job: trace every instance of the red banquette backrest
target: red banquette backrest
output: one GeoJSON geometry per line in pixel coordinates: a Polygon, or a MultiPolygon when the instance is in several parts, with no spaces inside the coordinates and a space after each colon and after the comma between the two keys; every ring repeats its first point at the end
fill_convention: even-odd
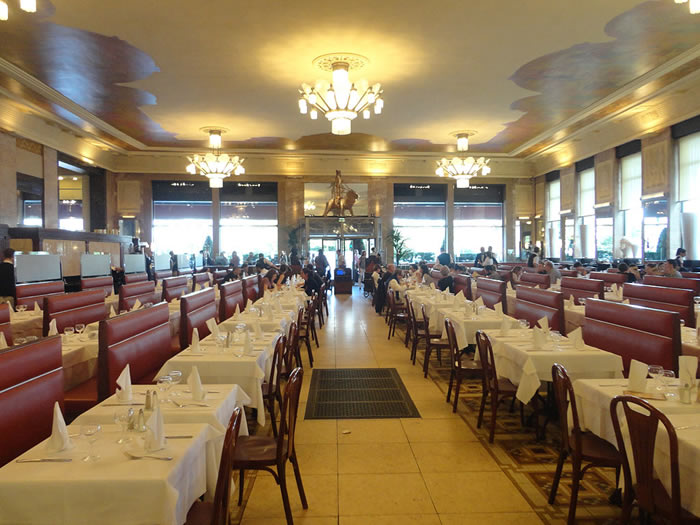
{"type": "Polygon", "coordinates": [[[560,273],[562,277],[577,277],[579,273],[575,270],[559,269],[560,273]]]}
{"type": "Polygon", "coordinates": [[[175,299],[180,299],[181,296],[187,293],[188,289],[188,278],[185,276],[181,276],[177,277],[170,277],[162,280],[162,300],[169,302],[175,299]]]}
{"type": "Polygon", "coordinates": [[[431,269],[430,272],[430,276],[437,287],[437,285],[438,281],[443,278],[439,270],[431,269]]]}
{"type": "Polygon", "coordinates": [[[58,402],[63,410],[63,395],[64,383],[62,363],[61,340],[59,335],[26,344],[0,350],[0,425],[0,466],[4,465],[50,436],[52,429],[54,403],[58,402]]]}
{"type": "Polygon", "coordinates": [[[227,270],[214,270],[213,275],[214,283],[218,285],[223,284],[228,273],[227,270]]]}
{"type": "Polygon", "coordinates": [[[696,279],[700,279],[700,273],[696,272],[680,272],[682,277],[685,278],[696,279]]]}
{"type": "Polygon", "coordinates": [[[544,289],[548,289],[551,284],[549,275],[530,272],[523,272],[518,283],[520,285],[528,287],[538,287],[544,289]]]}
{"type": "Polygon", "coordinates": [[[99,277],[81,278],[80,285],[82,291],[95,290],[101,290],[105,297],[110,296],[114,289],[114,284],[111,276],[103,276],[99,277]]]}
{"type": "Polygon", "coordinates": [[[507,313],[507,306],[506,291],[507,283],[503,281],[481,277],[476,279],[477,286],[477,290],[476,294],[483,299],[484,305],[492,309],[496,303],[501,303],[503,313],[507,313]]]}
{"type": "Polygon", "coordinates": [[[33,283],[19,284],[16,287],[16,300],[15,305],[25,305],[31,310],[36,302],[41,307],[45,296],[60,294],[66,293],[63,280],[58,281],[49,281],[33,283]]]}
{"type": "Polygon", "coordinates": [[[623,298],[629,300],[631,304],[662,310],[666,310],[679,313],[681,319],[684,320],[686,326],[695,328],[696,324],[693,299],[694,295],[693,290],[688,289],[672,288],[642,284],[625,284],[623,288],[623,298]]]}
{"type": "Polygon", "coordinates": [[[678,370],[678,357],[680,353],[680,318],[679,313],[595,299],[587,300],[585,311],[586,319],[582,329],[585,343],[621,356],[623,360],[625,375],[628,371],[631,358],[648,364],[660,365],[669,370],[678,370]]]}
{"type": "Polygon", "coordinates": [[[62,334],[66,327],[72,327],[80,323],[87,325],[101,320],[106,317],[105,298],[102,290],[90,290],[80,292],[44,297],[43,316],[43,332],[44,336],[48,335],[50,322],[55,319],[58,332],[62,334]]]}
{"type": "Polygon", "coordinates": [[[210,281],[209,277],[210,277],[209,273],[204,272],[202,273],[196,273],[192,275],[192,291],[196,291],[200,289],[205,287],[205,283],[207,286],[210,281]]]}
{"type": "Polygon", "coordinates": [[[511,316],[518,319],[525,319],[529,321],[531,327],[534,327],[539,319],[543,317],[547,317],[549,326],[551,330],[556,330],[565,335],[566,326],[564,316],[564,308],[563,304],[564,296],[561,292],[518,286],[516,292],[515,311],[510,313],[511,316]]]}
{"type": "Polygon", "coordinates": [[[11,346],[13,343],[10,313],[10,304],[4,303],[0,305],[0,330],[4,335],[8,346],[11,346]]]}
{"type": "Polygon", "coordinates": [[[608,287],[612,286],[612,284],[616,284],[619,286],[627,282],[628,277],[626,273],[600,272],[591,272],[589,275],[591,279],[602,280],[605,282],[605,286],[608,287]]]}
{"type": "Polygon", "coordinates": [[[232,317],[238,305],[240,313],[245,310],[245,298],[243,292],[243,284],[241,280],[237,280],[222,284],[219,287],[220,292],[219,307],[219,318],[221,322],[232,317]]]}
{"type": "Polygon", "coordinates": [[[454,290],[455,294],[462,291],[466,299],[472,300],[472,295],[471,276],[463,274],[459,274],[454,277],[454,290]]]}
{"type": "Polygon", "coordinates": [[[154,273],[154,278],[156,285],[156,287],[161,280],[174,276],[172,270],[155,270],[154,273]]]}
{"type": "Polygon", "coordinates": [[[152,281],[143,281],[121,286],[119,293],[119,308],[120,312],[127,311],[133,307],[136,300],[138,299],[142,305],[155,302],[155,283],[152,281]]]}
{"type": "Polygon", "coordinates": [[[216,309],[216,300],[214,288],[209,288],[181,296],[180,301],[180,343],[181,349],[187,348],[191,342],[193,329],[197,328],[201,340],[210,334],[209,328],[206,325],[206,321],[213,318],[216,319],[217,314],[216,309]]]}
{"type": "Polygon", "coordinates": [[[252,275],[242,279],[243,285],[244,294],[246,301],[250,300],[254,302],[260,297],[260,279],[258,275],[252,275]]]}
{"type": "Polygon", "coordinates": [[[566,300],[573,297],[576,304],[579,304],[579,298],[593,298],[604,299],[604,295],[605,281],[594,279],[587,279],[575,277],[563,277],[561,281],[561,292],[566,300]]]}
{"type": "Polygon", "coordinates": [[[148,281],[148,277],[146,273],[133,273],[129,274],[124,274],[124,282],[127,284],[131,284],[141,282],[148,281]]]}
{"type": "Polygon", "coordinates": [[[662,276],[645,275],[643,279],[643,284],[658,286],[662,286],[671,288],[688,289],[693,290],[695,296],[700,296],[700,279],[666,277],[662,276]]]}

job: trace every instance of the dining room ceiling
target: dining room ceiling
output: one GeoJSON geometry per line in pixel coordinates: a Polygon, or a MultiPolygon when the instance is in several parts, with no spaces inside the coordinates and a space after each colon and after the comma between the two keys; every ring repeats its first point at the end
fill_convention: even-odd
{"type": "Polygon", "coordinates": [[[225,147],[266,150],[445,151],[454,146],[450,132],[463,128],[479,130],[470,147],[474,151],[515,156],[531,155],[557,134],[572,132],[580,122],[629,107],[648,97],[650,86],[657,90],[697,72],[700,61],[700,18],[672,0],[564,0],[505,0],[489,2],[474,0],[417,0],[355,1],[351,5],[308,0],[304,2],[217,0],[198,2],[179,0],[67,0],[39,1],[37,14],[22,13],[11,0],[10,20],[0,23],[0,94],[47,112],[122,150],[153,151],[204,146],[203,126],[221,126],[230,130],[224,135],[225,147]],[[298,86],[330,75],[312,66],[314,57],[330,52],[351,52],[366,56],[370,63],[350,77],[383,83],[386,105],[382,114],[354,122],[351,136],[334,136],[326,119],[311,121],[297,110],[298,86]]]}

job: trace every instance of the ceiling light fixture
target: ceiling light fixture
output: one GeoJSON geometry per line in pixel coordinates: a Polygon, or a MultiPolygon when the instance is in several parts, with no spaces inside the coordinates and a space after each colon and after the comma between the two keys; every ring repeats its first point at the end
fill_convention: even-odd
{"type": "MultiPolygon", "coordinates": [[[[451,159],[444,158],[437,162],[438,166],[435,173],[441,177],[450,177],[456,180],[456,187],[463,188],[469,187],[470,179],[479,175],[486,176],[492,171],[488,164],[490,160],[483,157],[476,159],[471,156],[467,158],[454,157],[451,159]]],[[[475,135],[477,131],[469,130],[460,130],[450,134],[457,138],[457,147],[458,151],[468,151],[468,137],[475,135]]]]}
{"type": "Polygon", "coordinates": [[[376,115],[381,114],[385,102],[382,97],[383,91],[379,83],[369,86],[366,80],[350,81],[349,76],[350,70],[357,70],[365,66],[369,61],[366,57],[350,53],[333,53],[320,56],[313,60],[313,65],[321,69],[332,73],[332,83],[320,79],[313,87],[304,83],[299,90],[300,97],[298,101],[299,110],[301,114],[308,114],[312,120],[317,120],[319,113],[325,116],[331,123],[331,132],[335,135],[347,135],[351,133],[351,122],[361,113],[364,119],[370,119],[372,111],[376,115]]]}
{"type": "Polygon", "coordinates": [[[691,14],[699,14],[700,12],[700,0],[675,0],[675,3],[679,4],[688,3],[689,3],[689,10],[691,14]]]}
{"type": "Polygon", "coordinates": [[[198,174],[207,177],[211,188],[223,188],[223,179],[229,177],[232,173],[237,176],[246,172],[242,164],[244,159],[237,156],[230,157],[227,153],[221,153],[222,141],[222,135],[226,130],[222,128],[214,128],[208,127],[201,130],[209,134],[209,147],[213,150],[206,154],[198,155],[196,154],[187,158],[190,162],[186,169],[187,172],[194,175],[198,174]]]}
{"type": "MultiPolygon", "coordinates": [[[[37,9],[36,0],[19,0],[20,7],[23,11],[31,13],[35,13],[37,9]]],[[[0,21],[7,21],[9,18],[9,9],[8,4],[6,0],[0,0],[0,21]]]]}

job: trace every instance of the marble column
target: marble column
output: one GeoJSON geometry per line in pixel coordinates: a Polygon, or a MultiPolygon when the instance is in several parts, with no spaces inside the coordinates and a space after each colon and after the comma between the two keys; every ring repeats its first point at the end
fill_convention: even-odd
{"type": "Polygon", "coordinates": [[[220,221],[221,217],[220,196],[220,189],[216,188],[211,188],[212,198],[212,238],[213,246],[211,256],[213,260],[220,252],[220,221]]]}
{"type": "Polygon", "coordinates": [[[3,189],[0,193],[0,224],[6,224],[10,226],[16,226],[18,214],[16,190],[17,186],[16,163],[16,140],[13,136],[0,132],[0,184],[3,189]]]}
{"type": "Polygon", "coordinates": [[[447,186],[446,211],[446,245],[447,253],[452,254],[454,260],[458,254],[454,253],[454,214],[454,200],[455,184],[449,183],[447,186]]]}
{"type": "Polygon", "coordinates": [[[59,228],[58,213],[59,202],[58,181],[58,173],[57,154],[56,150],[43,146],[43,180],[44,186],[43,207],[44,219],[43,223],[45,228],[59,228]]]}

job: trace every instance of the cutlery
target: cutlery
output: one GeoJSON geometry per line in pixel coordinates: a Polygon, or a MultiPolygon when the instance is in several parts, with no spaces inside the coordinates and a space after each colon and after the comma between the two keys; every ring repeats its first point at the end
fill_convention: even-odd
{"type": "Polygon", "coordinates": [[[626,387],[629,385],[625,384],[600,384],[597,386],[602,387],[626,387]]]}
{"type": "Polygon", "coordinates": [[[171,399],[171,402],[179,408],[188,407],[186,406],[204,407],[208,407],[211,405],[201,402],[196,402],[180,403],[173,399],[171,399]]]}
{"type": "MultiPolygon", "coordinates": [[[[219,391],[207,390],[208,393],[222,393],[219,391]]],[[[183,393],[191,393],[191,390],[183,390],[183,393]]]]}
{"type": "Polygon", "coordinates": [[[689,429],[700,428],[700,424],[696,424],[694,425],[688,425],[684,426],[674,427],[675,430],[684,430],[689,429]]]}
{"type": "Polygon", "coordinates": [[[191,439],[194,437],[191,435],[175,435],[171,436],[166,436],[166,439],[191,439]]]}
{"type": "Polygon", "coordinates": [[[160,460],[165,461],[169,461],[173,460],[173,456],[160,456],[149,454],[135,454],[128,451],[124,452],[130,457],[134,459],[138,459],[147,458],[160,460]]]}
{"type": "Polygon", "coordinates": [[[73,460],[70,458],[38,458],[36,459],[17,459],[16,462],[19,463],[31,463],[52,462],[70,462],[73,460]]]}
{"type": "Polygon", "coordinates": [[[146,404],[142,403],[137,402],[133,403],[109,403],[100,405],[100,406],[105,407],[118,407],[125,406],[123,407],[134,406],[143,406],[146,404]]]}

